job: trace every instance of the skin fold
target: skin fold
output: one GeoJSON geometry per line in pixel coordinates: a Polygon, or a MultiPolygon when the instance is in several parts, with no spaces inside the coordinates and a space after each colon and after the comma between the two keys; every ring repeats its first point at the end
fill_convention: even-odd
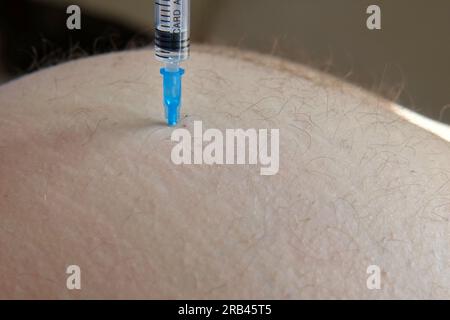
{"type": "Polygon", "coordinates": [[[280,169],[275,176],[261,176],[257,165],[174,165],[169,157],[175,144],[170,138],[173,130],[165,125],[162,105],[160,67],[151,50],[123,52],[79,60],[37,72],[0,87],[0,298],[52,299],[143,298],[279,299],[322,298],[332,299],[433,298],[450,298],[449,214],[450,210],[450,148],[448,143],[392,113],[389,102],[341,81],[299,65],[275,58],[230,49],[198,46],[184,65],[182,120],[178,126],[192,130],[194,121],[202,121],[204,128],[280,129],[280,169]],[[68,290],[66,269],[70,264],[81,267],[81,290],[68,290]],[[381,271],[381,290],[369,290],[366,285],[369,265],[378,265],[381,271]]]}

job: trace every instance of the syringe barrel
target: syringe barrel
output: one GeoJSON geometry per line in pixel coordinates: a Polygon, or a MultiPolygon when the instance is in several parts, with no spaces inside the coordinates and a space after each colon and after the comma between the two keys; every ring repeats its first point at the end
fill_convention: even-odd
{"type": "Polygon", "coordinates": [[[180,62],[185,60],[189,57],[190,45],[190,0],[155,0],[155,54],[157,59],[164,62],[180,62]]]}

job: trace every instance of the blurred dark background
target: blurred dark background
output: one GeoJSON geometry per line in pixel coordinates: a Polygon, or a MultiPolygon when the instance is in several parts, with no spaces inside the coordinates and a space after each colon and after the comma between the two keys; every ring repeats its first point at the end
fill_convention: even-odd
{"type": "MultiPolygon", "coordinates": [[[[420,113],[446,123],[450,123],[450,85],[450,0],[444,0],[267,0],[192,0],[192,14],[191,37],[194,43],[206,43],[233,46],[275,55],[306,64],[338,76],[380,94],[420,113]],[[382,31],[369,31],[366,27],[366,9],[371,4],[378,4],[382,10],[382,31]]],[[[153,40],[153,0],[0,0],[0,83],[41,68],[84,56],[151,45],[153,40]],[[82,29],[70,31],[66,27],[66,7],[72,4],[80,5],[82,12],[82,29]]]]}
{"type": "Polygon", "coordinates": [[[67,30],[66,21],[69,16],[66,12],[67,5],[62,5],[62,1],[1,0],[0,2],[0,81],[5,81],[30,72],[66,61],[86,56],[148,45],[152,42],[151,32],[140,32],[135,28],[113,18],[96,14],[82,8],[82,30],[67,30]]]}

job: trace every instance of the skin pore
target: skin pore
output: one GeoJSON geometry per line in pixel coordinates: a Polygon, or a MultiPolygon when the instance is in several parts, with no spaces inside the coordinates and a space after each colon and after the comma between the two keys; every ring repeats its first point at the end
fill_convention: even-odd
{"type": "Polygon", "coordinates": [[[174,165],[169,157],[175,144],[170,138],[173,130],[164,124],[159,67],[151,50],[132,51],[79,60],[40,71],[0,87],[0,298],[268,298],[450,298],[449,212],[450,208],[450,148],[447,142],[409,123],[390,111],[390,103],[336,79],[301,66],[271,57],[221,48],[197,47],[185,68],[181,127],[192,130],[194,121],[202,121],[204,128],[280,129],[280,165],[277,175],[261,176],[256,165],[174,165]],[[83,289],[70,291],[66,287],[68,265],[80,265],[83,289]],[[369,265],[378,265],[381,270],[381,290],[369,290],[366,285],[369,265]]]}

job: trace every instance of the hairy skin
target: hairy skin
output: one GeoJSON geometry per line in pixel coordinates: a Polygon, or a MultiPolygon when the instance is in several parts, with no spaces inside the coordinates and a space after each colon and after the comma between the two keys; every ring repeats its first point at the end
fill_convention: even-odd
{"type": "Polygon", "coordinates": [[[0,298],[394,298],[450,298],[449,214],[450,210],[450,148],[448,143],[400,118],[389,110],[389,103],[333,78],[278,59],[220,48],[201,47],[185,65],[183,119],[180,125],[192,129],[194,120],[202,120],[204,128],[280,128],[280,170],[276,176],[260,176],[258,166],[209,166],[205,165],[175,166],[170,160],[172,128],[166,127],[162,120],[160,64],[155,61],[151,50],[120,53],[79,60],[41,71],[0,87],[0,298]],[[82,271],[82,290],[66,290],[66,266],[78,264],[82,271]],[[366,268],[373,264],[381,267],[381,290],[368,290],[366,268]]]}

